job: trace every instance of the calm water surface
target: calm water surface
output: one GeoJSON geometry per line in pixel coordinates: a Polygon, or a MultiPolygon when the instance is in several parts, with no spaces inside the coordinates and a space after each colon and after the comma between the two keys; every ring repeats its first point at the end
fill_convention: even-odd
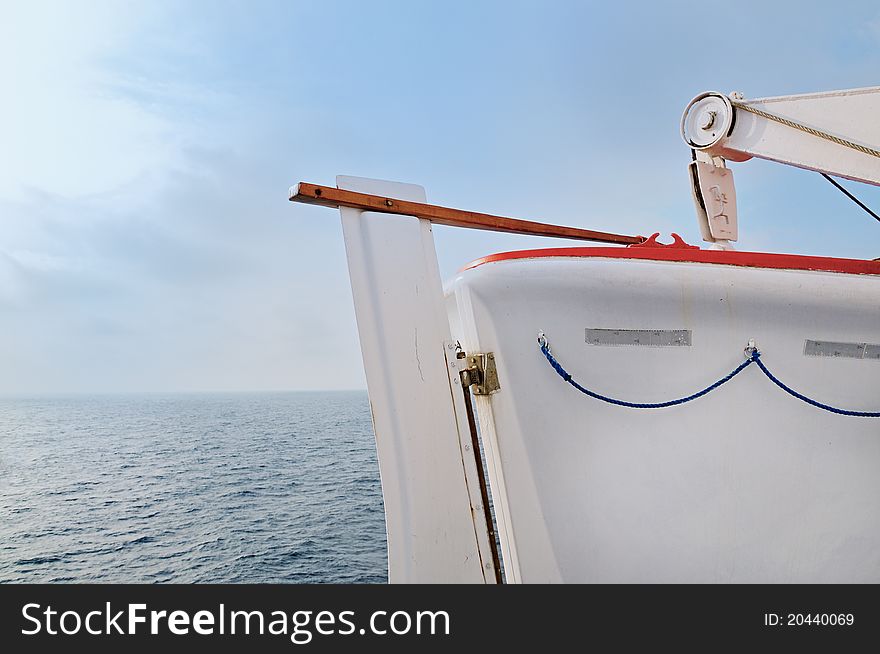
{"type": "Polygon", "coordinates": [[[337,393],[203,394],[42,397],[25,399],[0,398],[0,581],[38,582],[386,582],[385,531],[381,491],[366,392],[337,393]]]}

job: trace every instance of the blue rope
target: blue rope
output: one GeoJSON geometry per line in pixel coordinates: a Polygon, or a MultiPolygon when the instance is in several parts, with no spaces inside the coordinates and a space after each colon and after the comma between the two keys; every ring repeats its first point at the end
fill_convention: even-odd
{"type": "Polygon", "coordinates": [[[880,412],[853,411],[841,409],[824,404],[805,396],[789,387],[771,373],[766,367],[760,359],[760,355],[756,350],[754,355],[754,361],[766,376],[775,384],[784,391],[796,398],[815,407],[837,414],[842,415],[858,417],[880,417],[880,412]]]}
{"type": "Polygon", "coordinates": [[[683,404],[703,396],[729,381],[754,362],[772,382],[791,395],[813,406],[836,414],[860,417],[880,417],[880,412],[864,412],[844,410],[821,403],[805,396],[795,391],[776,378],[766,367],[760,359],[760,352],[755,348],[750,347],[745,350],[750,354],[746,360],[724,377],[705,388],[688,396],[660,403],[639,403],[624,401],[599,394],[580,385],[562,366],[551,353],[549,344],[543,334],[538,339],[539,346],[546,359],[563,380],[581,392],[593,398],[613,405],[641,409],[658,409],[683,404]]]}
{"type": "Polygon", "coordinates": [[[677,399],[659,403],[637,403],[620,400],[599,394],[587,389],[574,380],[571,376],[552,355],[545,339],[541,344],[541,350],[550,364],[563,379],[584,394],[610,404],[632,408],[647,409],[663,408],[686,403],[707,394],[730,380],[755,361],[754,355],[742,363],[727,375],[709,386],[691,395],[677,399]]]}

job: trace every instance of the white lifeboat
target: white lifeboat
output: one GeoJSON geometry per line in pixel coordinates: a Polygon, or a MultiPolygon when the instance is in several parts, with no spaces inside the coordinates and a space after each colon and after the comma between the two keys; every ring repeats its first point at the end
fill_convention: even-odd
{"type": "Polygon", "coordinates": [[[749,342],[759,348],[763,365],[788,386],[817,402],[855,412],[880,410],[880,262],[817,257],[696,249],[677,241],[669,246],[545,249],[492,255],[468,265],[447,288],[447,303],[454,332],[467,352],[493,352],[501,391],[476,398],[500,534],[504,558],[525,582],[847,582],[880,580],[880,420],[832,413],[785,393],[754,365],[694,401],[658,408],[624,407],[583,394],[562,378],[543,354],[535,335],[545,333],[554,357],[575,381],[598,394],[632,404],[662,404],[703,390],[744,363],[749,342]]]}
{"type": "Polygon", "coordinates": [[[291,190],[290,200],[339,208],[373,418],[386,513],[390,582],[880,582],[880,280],[880,261],[733,251],[739,233],[733,172],[726,164],[758,157],[819,172],[877,221],[879,216],[830,175],[880,186],[880,87],[747,100],[740,94],[701,93],[687,106],[680,127],[693,156],[688,171],[701,234],[711,249],[644,238],[522,220],[427,204],[423,187],[340,175],[336,188],[300,183],[291,190]],[[532,250],[488,256],[465,267],[443,290],[433,240],[432,224],[600,242],[618,246],[532,250]]]}

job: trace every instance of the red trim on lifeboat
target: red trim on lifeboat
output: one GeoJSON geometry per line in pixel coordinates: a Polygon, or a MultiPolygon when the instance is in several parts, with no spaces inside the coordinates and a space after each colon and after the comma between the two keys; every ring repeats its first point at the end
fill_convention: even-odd
{"type": "Polygon", "coordinates": [[[484,264],[510,260],[555,257],[589,257],[717,264],[761,268],[817,271],[866,275],[880,275],[880,261],[786,254],[717,250],[687,249],[676,247],[572,247],[525,250],[499,253],[480,258],[466,265],[462,270],[472,269],[484,264]]]}

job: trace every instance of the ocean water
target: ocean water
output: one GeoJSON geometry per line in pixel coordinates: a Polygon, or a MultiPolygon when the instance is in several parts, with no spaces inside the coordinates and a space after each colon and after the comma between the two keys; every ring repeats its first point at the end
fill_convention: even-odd
{"type": "Polygon", "coordinates": [[[366,392],[310,393],[126,395],[47,397],[23,399],[0,398],[0,582],[334,582],[386,582],[387,574],[386,542],[382,498],[366,392]]]}

